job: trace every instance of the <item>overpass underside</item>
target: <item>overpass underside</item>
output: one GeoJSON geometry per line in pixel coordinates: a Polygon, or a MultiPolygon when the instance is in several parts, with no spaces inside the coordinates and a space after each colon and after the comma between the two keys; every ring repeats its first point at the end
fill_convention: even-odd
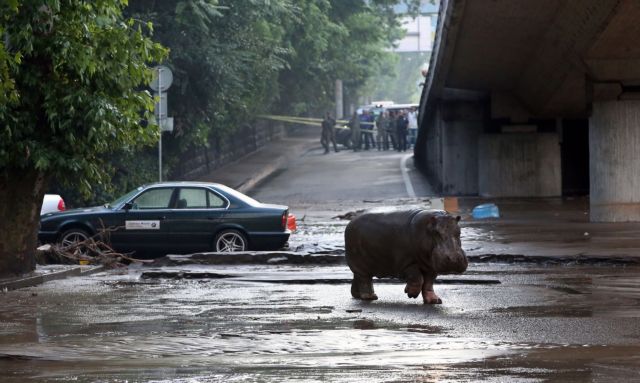
{"type": "Polygon", "coordinates": [[[583,194],[590,194],[591,221],[640,221],[640,0],[442,0],[434,52],[421,100],[419,133],[415,162],[444,194],[502,197],[540,197],[583,194]]]}

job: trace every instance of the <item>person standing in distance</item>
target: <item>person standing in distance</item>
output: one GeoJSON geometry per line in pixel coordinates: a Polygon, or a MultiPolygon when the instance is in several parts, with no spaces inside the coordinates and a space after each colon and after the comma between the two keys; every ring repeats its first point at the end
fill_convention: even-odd
{"type": "Polygon", "coordinates": [[[396,120],[396,134],[397,145],[396,149],[398,152],[402,152],[406,151],[407,147],[407,141],[408,121],[405,110],[399,113],[399,114],[396,120]]]}
{"type": "Polygon", "coordinates": [[[321,139],[321,143],[325,150],[324,154],[328,154],[330,151],[330,143],[332,143],[336,153],[339,151],[336,143],[334,125],[335,127],[335,119],[331,116],[330,112],[326,112],[321,124],[322,128],[321,139]]]}

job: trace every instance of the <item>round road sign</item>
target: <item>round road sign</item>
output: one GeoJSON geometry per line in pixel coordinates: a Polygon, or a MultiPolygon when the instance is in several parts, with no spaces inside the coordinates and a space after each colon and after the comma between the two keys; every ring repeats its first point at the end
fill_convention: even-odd
{"type": "Polygon", "coordinates": [[[151,89],[157,92],[165,91],[171,86],[173,79],[173,75],[171,70],[167,66],[161,65],[154,68],[153,78],[150,85],[151,89]]]}

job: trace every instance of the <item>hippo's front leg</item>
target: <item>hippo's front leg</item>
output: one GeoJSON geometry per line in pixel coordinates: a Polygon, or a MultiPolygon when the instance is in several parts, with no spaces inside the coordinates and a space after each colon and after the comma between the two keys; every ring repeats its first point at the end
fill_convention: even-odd
{"type": "Polygon", "coordinates": [[[368,277],[360,275],[354,273],[354,277],[352,282],[351,291],[352,296],[357,299],[368,300],[377,300],[378,298],[373,289],[372,277],[368,277]]]}
{"type": "Polygon", "coordinates": [[[437,274],[431,273],[423,273],[424,283],[422,287],[422,292],[424,304],[442,304],[442,300],[435,293],[433,289],[433,284],[436,278],[437,278],[437,274]]]}
{"type": "Polygon", "coordinates": [[[412,265],[404,270],[403,274],[407,282],[404,292],[408,295],[409,298],[417,298],[422,290],[424,281],[423,276],[419,269],[417,265],[412,265]]]}

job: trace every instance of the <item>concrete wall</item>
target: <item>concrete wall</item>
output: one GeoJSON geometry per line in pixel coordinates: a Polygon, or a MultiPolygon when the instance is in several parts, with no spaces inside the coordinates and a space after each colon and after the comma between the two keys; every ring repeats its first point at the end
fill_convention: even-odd
{"type": "Polygon", "coordinates": [[[246,125],[240,128],[232,134],[210,139],[208,148],[196,148],[185,152],[181,159],[179,164],[174,168],[170,179],[183,180],[190,180],[202,175],[207,174],[219,167],[239,159],[248,154],[257,150],[268,142],[283,137],[286,133],[286,129],[282,123],[259,120],[254,126],[246,125]]]}
{"type": "Polygon", "coordinates": [[[425,136],[424,164],[420,164],[427,175],[434,189],[439,191],[444,195],[478,195],[478,137],[483,128],[484,110],[483,104],[477,102],[457,101],[446,101],[440,103],[430,118],[422,132],[425,136]]]}
{"type": "Polygon", "coordinates": [[[466,121],[453,121],[445,123],[444,136],[443,180],[442,191],[444,195],[478,195],[478,138],[482,128],[482,122],[466,121]]]}
{"type": "Polygon", "coordinates": [[[442,192],[446,195],[478,195],[478,140],[483,128],[482,114],[475,106],[466,105],[462,108],[468,113],[461,113],[460,107],[453,116],[456,119],[450,120],[446,119],[443,123],[442,133],[443,137],[442,180],[442,192]]]}
{"type": "Polygon", "coordinates": [[[417,146],[423,142],[422,152],[424,156],[420,159],[416,158],[416,161],[421,161],[416,164],[424,173],[427,177],[433,189],[438,190],[442,190],[442,130],[444,124],[441,117],[441,111],[438,106],[429,116],[429,120],[423,122],[423,126],[420,133],[424,139],[418,142],[417,146]]]}
{"type": "Polygon", "coordinates": [[[502,197],[536,197],[561,196],[561,170],[559,136],[555,133],[512,133],[510,134],[484,134],[480,136],[478,149],[479,173],[479,194],[483,196],[502,197]]]}
{"type": "Polygon", "coordinates": [[[590,170],[590,217],[592,222],[613,222],[640,221],[640,100],[596,102],[593,105],[593,112],[589,122],[590,170]]]}

